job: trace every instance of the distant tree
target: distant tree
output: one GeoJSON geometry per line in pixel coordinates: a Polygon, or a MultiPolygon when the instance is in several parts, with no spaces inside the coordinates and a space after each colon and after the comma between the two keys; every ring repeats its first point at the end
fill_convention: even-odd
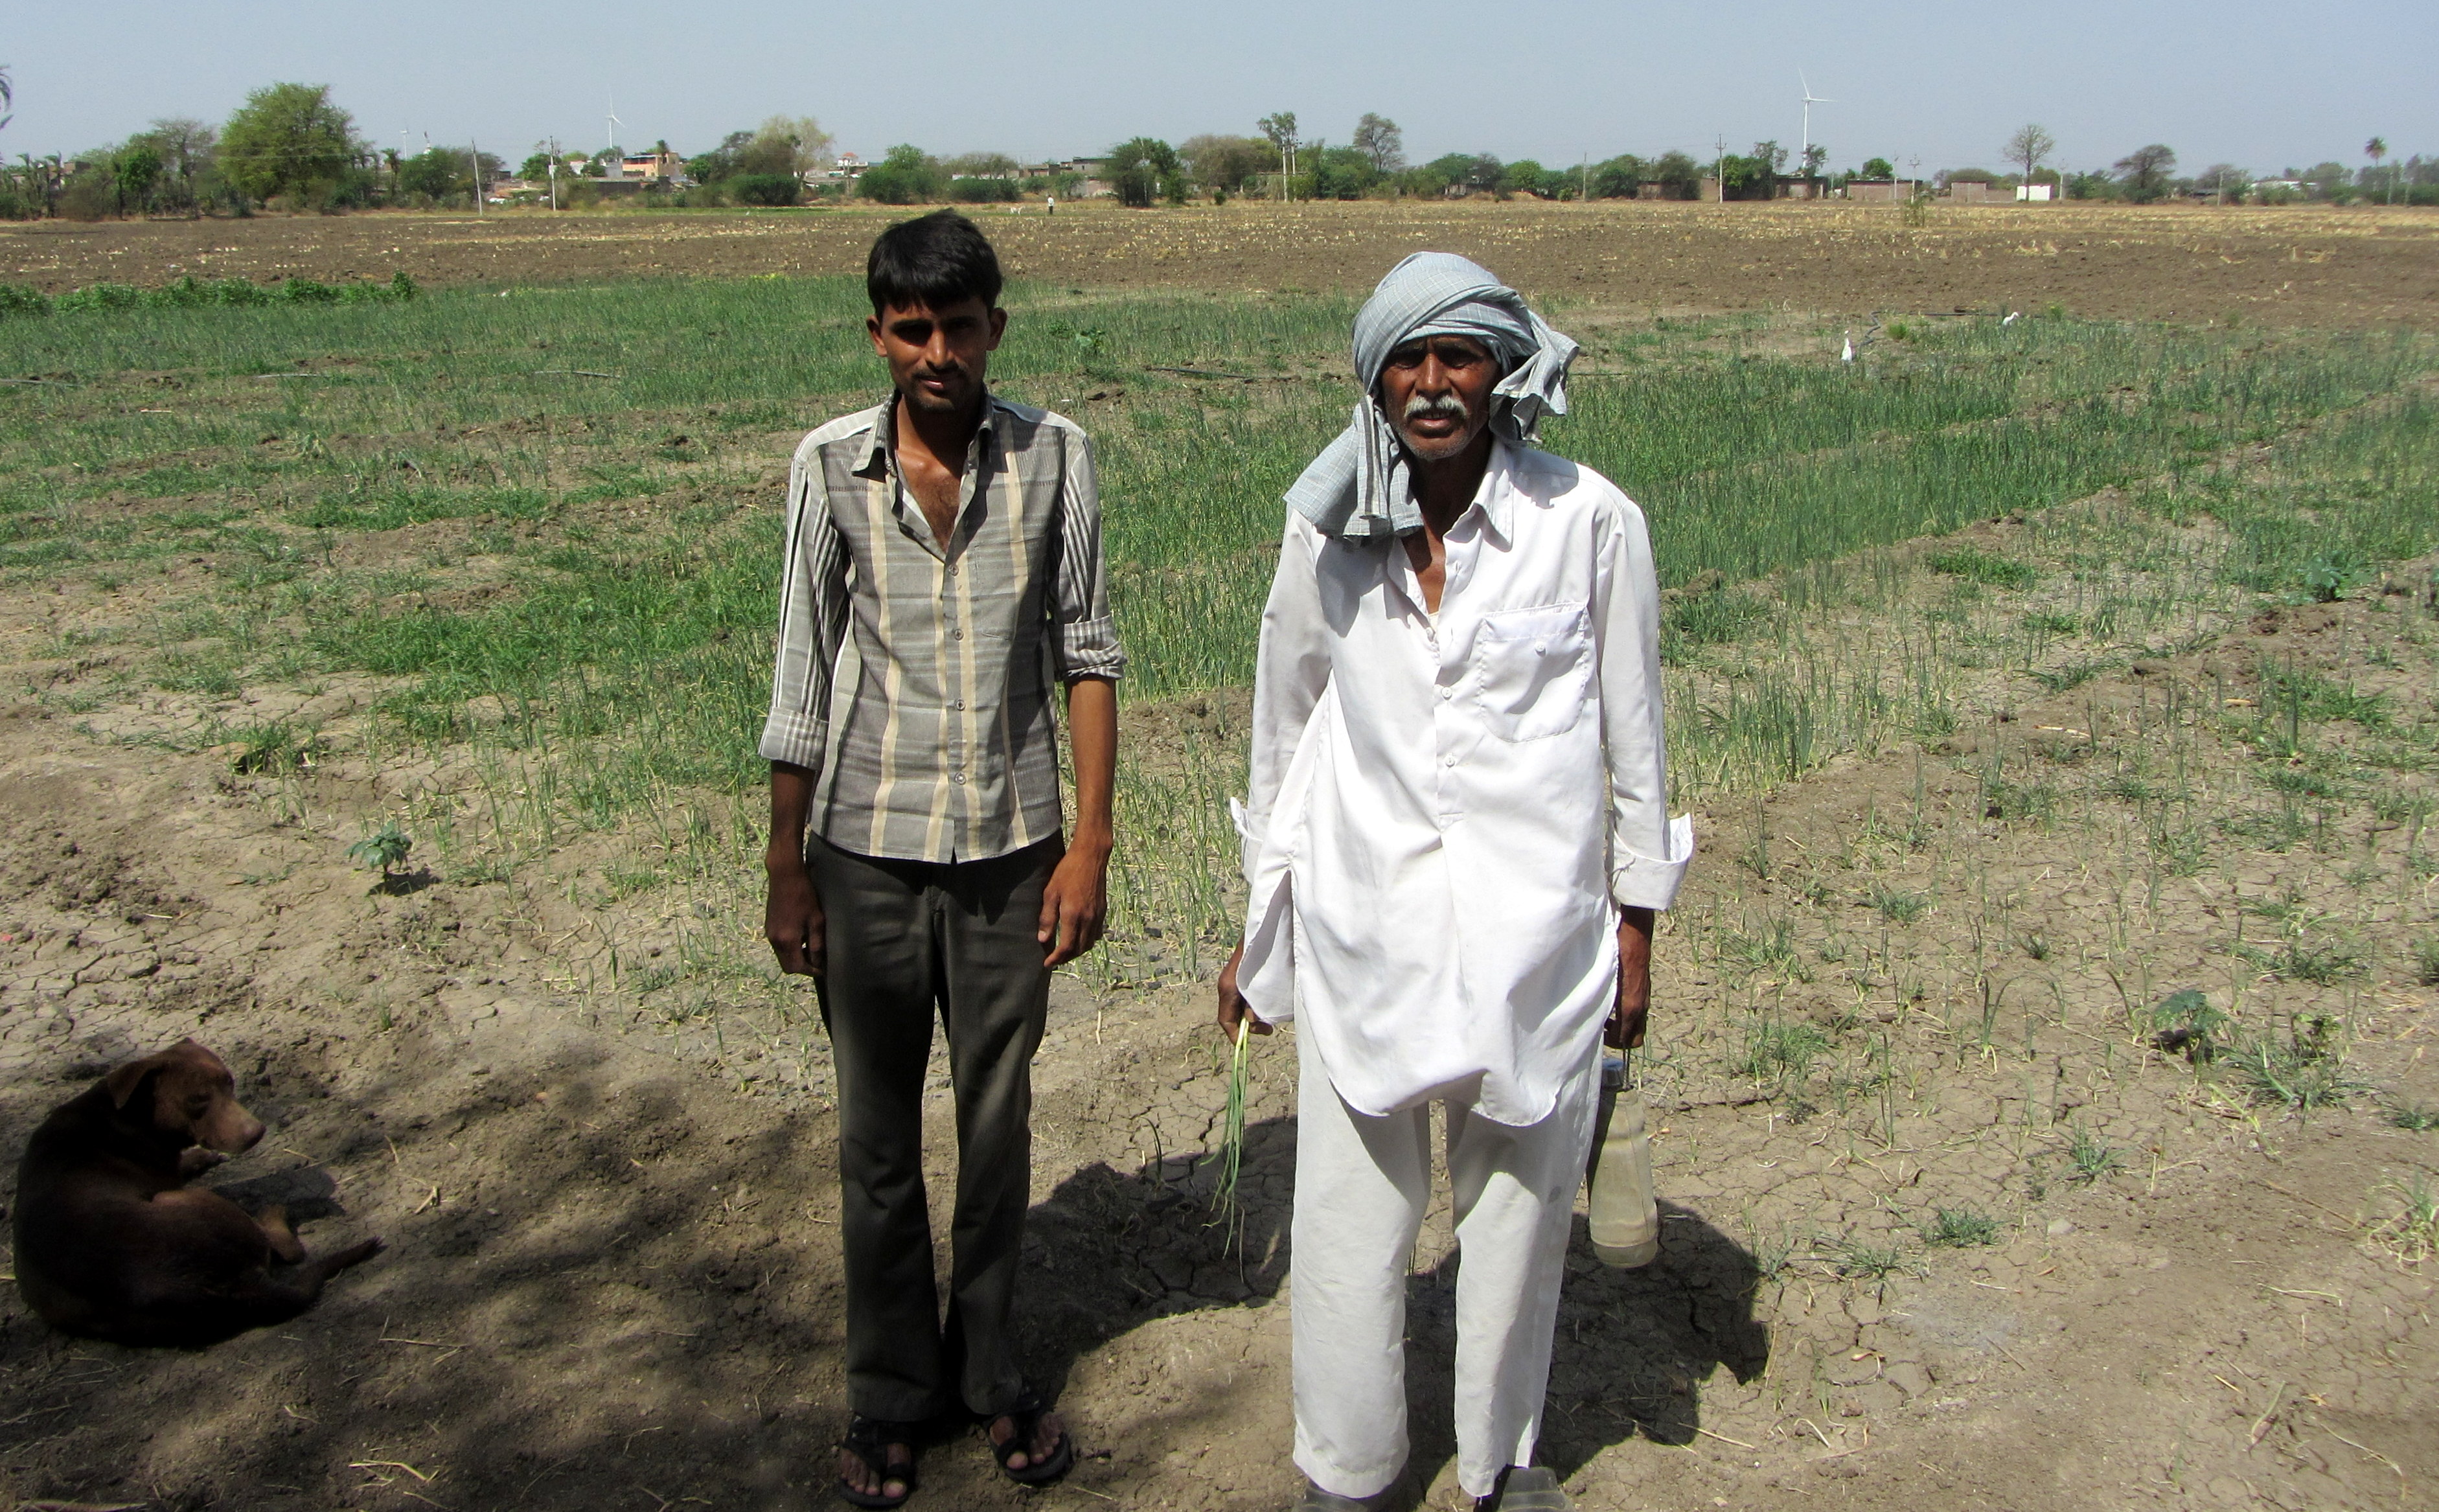
{"type": "Polygon", "coordinates": [[[1670,151],[1649,165],[1646,174],[1647,181],[1660,183],[1669,198],[1691,201],[1699,195],[1702,169],[1688,154],[1681,151],[1670,151]]]}
{"type": "Polygon", "coordinates": [[[1015,159],[1004,153],[992,152],[970,152],[946,159],[943,165],[945,170],[957,177],[971,178],[1015,178],[1021,167],[1015,159]]]}
{"type": "Polygon", "coordinates": [[[1801,171],[1807,179],[1819,179],[1828,156],[1828,147],[1819,143],[1813,143],[1805,148],[1802,157],[1801,171]]]}
{"type": "Polygon", "coordinates": [[[1312,193],[1317,199],[1356,200],[1381,182],[1384,177],[1372,155],[1357,147],[1331,147],[1315,142],[1304,154],[1312,193]]]}
{"type": "Polygon", "coordinates": [[[164,163],[156,146],[138,137],[117,150],[110,159],[110,170],[120,214],[142,213],[149,205],[154,187],[164,176],[164,163]]]}
{"type": "Polygon", "coordinates": [[[222,171],[235,189],[256,201],[267,201],[278,195],[306,195],[330,190],[356,161],[361,150],[349,115],[330,101],[329,85],[279,83],[253,91],[222,131],[219,147],[222,171]]]}
{"type": "Polygon", "coordinates": [[[947,191],[950,199],[962,203],[1013,203],[1022,198],[1019,181],[1013,177],[980,175],[961,175],[951,179],[947,191]]]}
{"type": "Polygon", "coordinates": [[[765,119],[735,154],[735,171],[742,173],[790,175],[801,179],[828,164],[833,138],[811,117],[774,116],[765,119]]]}
{"type": "Polygon", "coordinates": [[[515,175],[518,179],[529,182],[543,182],[549,178],[552,156],[547,151],[536,151],[520,164],[515,175]]]}
{"type": "Polygon", "coordinates": [[[2134,203],[2152,203],[2166,197],[2171,190],[2170,173],[2175,168],[2177,159],[2174,151],[2163,144],[2151,144],[2139,149],[2114,165],[2125,198],[2134,203]]]}
{"type": "Polygon", "coordinates": [[[686,161],[685,168],[686,175],[697,183],[706,185],[722,182],[740,171],[739,157],[754,139],[755,133],[739,130],[726,134],[718,148],[686,161]]]}
{"type": "Polygon", "coordinates": [[[2345,165],[2333,161],[2323,161],[2300,176],[2311,187],[2316,197],[2341,203],[2351,196],[2352,172],[2345,165]]]}
{"type": "Polygon", "coordinates": [[[1361,117],[1353,136],[1352,146],[1370,161],[1376,175],[1383,177],[1399,172],[1405,166],[1401,130],[1397,123],[1377,114],[1367,113],[1361,117]]]}
{"type": "Polygon", "coordinates": [[[1423,171],[1437,179],[1440,184],[1447,187],[1470,187],[1478,160],[1470,153],[1449,153],[1424,166],[1423,171]]]}
{"type": "Polygon", "coordinates": [[[1722,154],[1716,164],[1721,187],[1721,198],[1725,200],[1760,200],[1771,198],[1775,188],[1768,157],[1757,152],[1753,154],[1722,154]]]}
{"type": "Polygon", "coordinates": [[[2029,181],[2041,163],[2056,150],[2056,142],[2053,135],[2038,123],[2028,123],[2014,133],[2003,146],[2002,157],[2008,162],[2020,166],[2024,179],[2029,181]]]}
{"type": "Polygon", "coordinates": [[[1295,170],[1295,159],[1299,142],[1297,135],[1297,119],[1293,112],[1280,112],[1261,118],[1256,124],[1258,129],[1271,143],[1276,153],[1280,171],[1285,178],[1291,178],[1295,170]]]}
{"type": "MultiPolygon", "coordinates": [[[[475,161],[468,150],[436,146],[399,164],[396,182],[401,192],[442,203],[457,196],[472,196],[475,191],[475,161]]],[[[500,169],[501,161],[488,152],[482,155],[486,181],[500,169]]]]}
{"type": "Polygon", "coordinates": [[[947,176],[936,160],[910,143],[890,147],[882,161],[866,169],[857,181],[857,191],[865,198],[888,205],[908,205],[936,201],[944,189],[947,176]]]}
{"type": "Polygon", "coordinates": [[[1271,147],[1260,137],[1206,133],[1188,138],[1179,147],[1179,154],[1196,183],[1213,192],[1235,192],[1241,189],[1247,181],[1270,169],[1273,159],[1271,147]]]}
{"type": "MultiPolygon", "coordinates": [[[[2375,173],[2389,151],[2383,136],[2375,135],[2366,142],[2364,149],[2365,155],[2372,158],[2375,173]]],[[[2394,201],[2393,191],[2389,196],[2390,202],[2394,201]]],[[[2370,184],[2366,181],[2365,187],[2371,187],[2370,184]]]]}
{"type": "Polygon", "coordinates": [[[800,203],[803,193],[803,181],[792,171],[775,172],[745,172],[733,175],[723,183],[726,190],[738,204],[773,207],[794,205],[800,203]]]}
{"type": "Polygon", "coordinates": [[[13,117],[13,112],[9,109],[13,100],[13,87],[9,65],[0,64],[0,128],[5,128],[13,117]]]}
{"type": "Polygon", "coordinates": [[[1877,156],[1866,160],[1857,173],[1857,177],[1868,181],[1894,180],[1896,172],[1895,165],[1884,157],[1877,156]]]}
{"type": "Polygon", "coordinates": [[[1593,166],[1591,172],[1592,192],[1595,197],[1610,199],[1632,199],[1638,195],[1642,185],[1649,175],[1648,166],[1639,157],[1631,153],[1620,155],[1593,166]]]}
{"type": "Polygon", "coordinates": [[[1181,203],[1184,193],[1185,176],[1179,153],[1166,141],[1141,135],[1111,149],[1104,170],[1123,205],[1148,208],[1160,198],[1181,203]]]}
{"type": "Polygon", "coordinates": [[[144,207],[153,212],[193,212],[213,191],[216,130],[203,122],[183,118],[156,119],[146,131],[130,138],[119,151],[123,153],[141,148],[152,151],[160,169],[144,196],[144,207]]]}
{"type": "Polygon", "coordinates": [[[1789,153],[1775,139],[1770,139],[1754,143],[1750,155],[1752,159],[1762,166],[1764,174],[1773,177],[1783,171],[1789,153]]]}
{"type": "Polygon", "coordinates": [[[2249,171],[2233,164],[2219,163],[2207,168],[2195,181],[2195,188],[2219,193],[2223,203],[2234,203],[2249,190],[2252,181],[2249,171]]]}
{"type": "Polygon", "coordinates": [[[1556,181],[1565,178],[1563,173],[1554,175],[1536,160],[1524,159],[1504,165],[1496,184],[1496,191],[1504,194],[1520,194],[1540,198],[1555,197],[1558,191],[1556,181]]]}

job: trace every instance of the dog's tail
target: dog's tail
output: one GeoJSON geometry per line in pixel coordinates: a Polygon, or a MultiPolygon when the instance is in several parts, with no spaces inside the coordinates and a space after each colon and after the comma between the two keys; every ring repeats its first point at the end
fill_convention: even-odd
{"type": "Polygon", "coordinates": [[[311,1257],[298,1267],[299,1280],[305,1280],[315,1292],[330,1277],[372,1258],[386,1247],[383,1238],[375,1236],[329,1254],[311,1257]]]}

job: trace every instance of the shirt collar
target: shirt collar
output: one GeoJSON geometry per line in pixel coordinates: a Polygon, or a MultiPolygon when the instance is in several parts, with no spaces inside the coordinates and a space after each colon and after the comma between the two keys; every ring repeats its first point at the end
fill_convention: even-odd
{"type": "Polygon", "coordinates": [[[1513,451],[1505,440],[1495,437],[1492,454],[1471,507],[1482,512],[1486,525],[1502,545],[1513,544],[1512,523],[1515,489],[1513,451]]]}
{"type": "MultiPolygon", "coordinates": [[[[885,475],[894,454],[895,420],[901,397],[894,390],[881,407],[873,427],[869,445],[858,472],[876,477],[885,475]]],[[[996,419],[1005,403],[988,387],[981,418],[972,446],[987,450],[996,434],[996,419]]],[[[970,448],[970,456],[980,454],[970,448]]]]}

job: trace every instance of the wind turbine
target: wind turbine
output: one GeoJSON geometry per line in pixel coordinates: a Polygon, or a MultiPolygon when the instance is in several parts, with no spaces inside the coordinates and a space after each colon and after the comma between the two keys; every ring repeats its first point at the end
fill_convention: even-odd
{"type": "Polygon", "coordinates": [[[1812,96],[1809,91],[1808,81],[1799,69],[1799,79],[1803,91],[1803,141],[1799,161],[1809,172],[1808,156],[1810,144],[1809,137],[1809,111],[1812,105],[1819,103],[1836,103],[1834,100],[1812,96]]]}
{"type": "MultiPolygon", "coordinates": [[[[614,94],[609,98],[608,113],[606,118],[607,147],[614,149],[617,145],[617,131],[624,123],[614,113],[614,94]]],[[[614,178],[622,176],[622,165],[617,159],[614,158],[604,164],[606,177],[614,178]]]]}

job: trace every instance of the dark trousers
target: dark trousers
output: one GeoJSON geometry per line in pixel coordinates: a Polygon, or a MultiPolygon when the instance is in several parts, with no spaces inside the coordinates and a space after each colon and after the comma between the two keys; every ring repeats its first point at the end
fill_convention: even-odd
{"type": "Polygon", "coordinates": [[[815,837],[808,842],[808,863],[827,916],[823,1012],[831,1041],[840,1108],[841,1228],[846,1265],[848,1400],[857,1414],[892,1420],[925,1419],[960,1404],[978,1414],[1006,1412],[1024,1389],[1009,1325],[1030,1183],[1030,1062],[1043,1032],[1049,976],[1036,934],[1044,885],[1063,848],[1056,839],[992,860],[938,864],[870,858],[840,850],[815,837]],[[947,1318],[940,1313],[922,1163],[924,1083],[935,1011],[947,1034],[959,1153],[947,1318]]]}

